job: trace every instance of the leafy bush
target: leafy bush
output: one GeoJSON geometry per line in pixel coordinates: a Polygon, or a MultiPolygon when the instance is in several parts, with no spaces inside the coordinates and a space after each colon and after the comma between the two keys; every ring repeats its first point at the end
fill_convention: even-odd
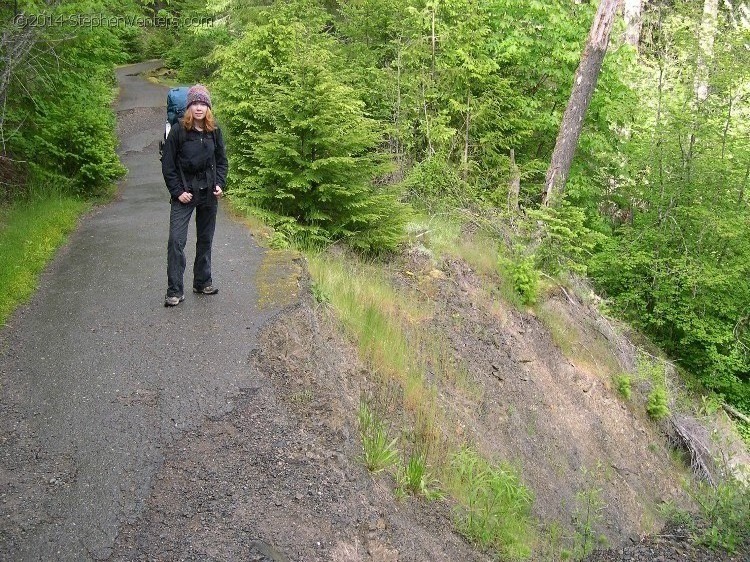
{"type": "Polygon", "coordinates": [[[465,204],[468,198],[469,186],[458,175],[454,167],[445,158],[438,156],[432,156],[414,166],[409,172],[402,183],[402,187],[409,200],[419,207],[428,208],[434,212],[436,208],[451,207],[457,204],[465,204]]]}
{"type": "Polygon", "coordinates": [[[230,36],[226,26],[213,26],[209,27],[192,27],[185,30],[181,33],[179,41],[171,45],[165,45],[166,51],[165,63],[178,71],[177,77],[180,81],[192,83],[199,82],[208,82],[218,68],[217,60],[212,56],[214,50],[230,43],[230,36]]]}
{"type": "Polygon", "coordinates": [[[700,522],[694,532],[694,539],[697,543],[734,552],[745,542],[750,540],[750,488],[746,484],[730,478],[714,487],[702,482],[691,494],[699,506],[700,522]]]}
{"type": "Polygon", "coordinates": [[[604,236],[586,226],[586,216],[584,210],[570,204],[567,200],[563,199],[553,206],[545,207],[527,212],[532,226],[535,230],[541,223],[541,241],[536,252],[536,265],[554,275],[569,271],[581,274],[586,274],[586,265],[595,249],[604,240],[604,236]]]}
{"type": "MultiPolygon", "coordinates": [[[[35,65],[20,79],[11,79],[7,106],[4,110],[4,149],[29,162],[31,184],[53,186],[78,195],[95,196],[106,193],[111,184],[125,172],[116,154],[115,117],[109,106],[113,100],[115,84],[113,66],[128,59],[121,39],[128,35],[106,26],[80,26],[73,28],[63,25],[45,27],[39,31],[39,42],[50,45],[34,52],[35,65]]],[[[103,2],[64,2],[54,8],[53,16],[105,11],[103,2]]]]}
{"type": "Polygon", "coordinates": [[[624,374],[614,376],[615,385],[618,392],[627,400],[631,399],[632,391],[632,387],[630,375],[624,374]]]}
{"type": "Polygon", "coordinates": [[[691,540],[695,543],[700,544],[734,553],[741,547],[750,543],[750,487],[732,476],[714,486],[702,481],[688,486],[687,491],[698,507],[697,512],[689,512],[670,503],[664,506],[665,517],[670,521],[688,527],[691,531],[691,540]]]}
{"type": "Polygon", "coordinates": [[[515,293],[520,297],[522,304],[529,305],[536,303],[538,296],[539,273],[534,264],[535,260],[533,256],[519,256],[514,259],[500,256],[499,261],[500,269],[509,277],[515,293]]]}

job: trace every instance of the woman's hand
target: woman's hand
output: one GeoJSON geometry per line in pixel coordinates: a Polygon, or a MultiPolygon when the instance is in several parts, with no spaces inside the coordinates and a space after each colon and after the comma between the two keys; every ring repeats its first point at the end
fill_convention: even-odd
{"type": "Polygon", "coordinates": [[[220,186],[216,185],[213,192],[216,197],[219,198],[222,196],[223,192],[222,188],[220,186]]]}
{"type": "Polygon", "coordinates": [[[193,196],[191,193],[187,192],[183,192],[178,198],[178,199],[181,203],[186,204],[190,202],[192,200],[193,196]]]}

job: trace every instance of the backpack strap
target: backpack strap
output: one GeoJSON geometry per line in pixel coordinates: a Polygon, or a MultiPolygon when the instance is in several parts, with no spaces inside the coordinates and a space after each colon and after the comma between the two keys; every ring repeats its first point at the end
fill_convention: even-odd
{"type": "Polygon", "coordinates": [[[212,163],[213,181],[213,185],[210,185],[212,194],[217,184],[217,177],[216,162],[215,153],[217,144],[216,135],[216,130],[218,130],[218,126],[217,129],[211,132],[213,140],[214,146],[214,150],[212,153],[212,163]]]}
{"type": "MultiPolygon", "coordinates": [[[[214,189],[217,181],[216,161],[215,157],[216,139],[216,130],[210,132],[214,143],[214,150],[212,154],[212,161],[213,183],[210,187],[212,193],[214,189]]],[[[186,131],[182,123],[178,123],[178,154],[183,144],[186,140],[186,131]]],[[[185,176],[184,172],[180,164],[178,156],[176,164],[183,182],[183,187],[187,190],[188,185],[185,176]]]]}
{"type": "Polygon", "coordinates": [[[178,169],[183,183],[183,187],[186,192],[188,190],[188,186],[185,175],[180,163],[179,156],[180,150],[182,146],[186,140],[186,132],[184,127],[182,123],[178,122],[178,149],[177,151],[178,155],[176,165],[178,169]]]}

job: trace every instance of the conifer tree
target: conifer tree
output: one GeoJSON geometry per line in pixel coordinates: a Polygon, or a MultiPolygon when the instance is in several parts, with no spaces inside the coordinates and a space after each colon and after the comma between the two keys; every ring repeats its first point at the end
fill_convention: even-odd
{"type": "Polygon", "coordinates": [[[322,35],[309,19],[304,23],[289,17],[288,10],[275,13],[270,22],[251,30],[222,54],[222,66],[216,88],[222,103],[221,114],[232,136],[233,156],[237,180],[230,191],[235,198],[265,211],[268,219],[287,237],[313,243],[344,239],[351,245],[369,251],[377,251],[394,247],[400,240],[404,210],[392,194],[375,191],[371,180],[387,169],[375,150],[380,138],[375,122],[363,116],[363,105],[354,92],[331,71],[332,39],[322,35]]]}

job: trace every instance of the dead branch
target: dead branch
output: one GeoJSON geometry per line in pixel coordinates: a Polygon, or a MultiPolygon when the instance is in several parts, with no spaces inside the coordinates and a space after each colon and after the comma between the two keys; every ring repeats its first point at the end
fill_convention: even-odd
{"type": "Polygon", "coordinates": [[[721,405],[725,411],[729,414],[745,422],[746,423],[750,424],[750,418],[735,408],[725,403],[721,405]]]}
{"type": "Polygon", "coordinates": [[[691,468],[696,475],[706,481],[712,486],[716,486],[715,474],[718,470],[709,446],[710,438],[706,429],[695,420],[689,417],[681,417],[673,416],[669,418],[669,423],[672,430],[669,434],[669,438],[675,445],[689,453],[691,461],[691,468]]]}

